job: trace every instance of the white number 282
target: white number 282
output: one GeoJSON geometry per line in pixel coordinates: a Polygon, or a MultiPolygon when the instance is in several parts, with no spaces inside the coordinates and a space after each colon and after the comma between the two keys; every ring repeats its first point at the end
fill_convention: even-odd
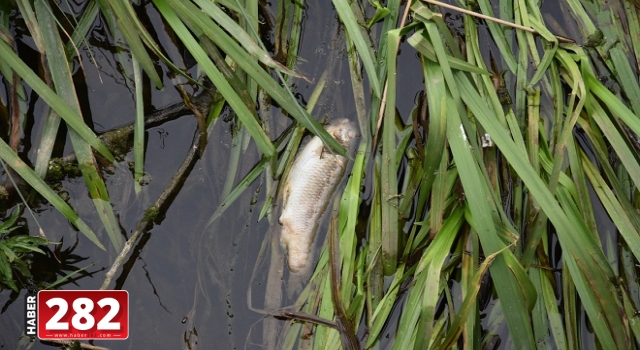
{"type": "MultiPolygon", "coordinates": [[[[95,323],[95,318],[89,313],[94,309],[94,304],[92,300],[88,298],[78,298],[73,301],[72,306],[75,313],[71,320],[73,328],[79,330],[87,330],[92,328],[95,323]]],[[[58,306],[59,308],[55,315],[46,323],[45,328],[48,330],[69,330],[69,326],[68,322],[59,322],[66,314],[68,310],[68,304],[66,300],[62,298],[57,297],[49,299],[46,303],[48,307],[58,306]]],[[[110,322],[117,314],[120,308],[119,302],[113,298],[104,298],[97,302],[98,306],[102,308],[109,306],[111,310],[97,323],[97,330],[120,330],[120,322],[110,322]]]]}

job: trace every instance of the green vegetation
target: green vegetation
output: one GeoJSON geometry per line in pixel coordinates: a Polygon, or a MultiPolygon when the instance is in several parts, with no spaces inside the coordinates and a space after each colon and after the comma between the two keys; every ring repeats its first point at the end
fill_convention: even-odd
{"type": "Polygon", "coordinates": [[[21,226],[16,224],[19,217],[20,208],[15,208],[10,217],[4,218],[0,226],[0,286],[7,286],[17,292],[18,288],[15,281],[14,270],[17,271],[21,278],[30,278],[31,274],[27,265],[22,258],[26,253],[35,253],[46,254],[37,246],[48,244],[47,240],[41,237],[30,236],[25,234],[10,234],[21,226]]]}
{"type": "MultiPolygon", "coordinates": [[[[366,349],[392,343],[391,348],[486,348],[505,333],[504,344],[514,348],[579,348],[595,337],[599,348],[626,349],[640,342],[638,264],[640,257],[640,152],[640,89],[638,78],[640,55],[640,11],[635,1],[559,0],[567,27],[559,27],[555,18],[542,16],[538,0],[457,1],[456,5],[489,17],[482,20],[467,11],[456,30],[441,13],[459,11],[434,5],[435,1],[332,1],[343,28],[361,137],[344,190],[337,199],[330,236],[338,244],[324,245],[312,278],[298,298],[299,314],[290,318],[318,323],[288,322],[284,328],[281,347],[354,348],[353,332],[366,349]],[[395,106],[401,96],[418,92],[402,90],[406,78],[425,82],[411,115],[402,115],[395,106]],[[419,72],[406,73],[399,65],[399,48],[419,58],[419,72]]],[[[303,19],[303,2],[277,1],[273,53],[267,51],[261,38],[258,0],[152,0],[159,14],[215,87],[216,98],[207,116],[195,112],[201,136],[210,133],[225,103],[232,108],[239,127],[233,130],[231,152],[220,207],[211,215],[211,224],[260,176],[265,180],[262,215],[276,221],[271,209],[278,197],[276,180],[285,176],[306,129],[321,138],[333,152],[346,153],[310,113],[327,77],[323,75],[308,106],[301,106],[291,90],[293,80],[305,78],[295,72],[303,19]],[[250,137],[263,157],[248,174],[239,174],[239,163],[250,137]],[[269,106],[276,105],[297,123],[280,135],[275,135],[269,106]],[[235,185],[237,175],[245,177],[235,185]]],[[[17,7],[42,57],[39,75],[21,59],[10,30],[8,3],[0,9],[0,73],[11,86],[12,101],[2,101],[2,111],[13,110],[18,124],[26,122],[20,107],[26,84],[51,107],[33,169],[18,156],[19,132],[2,132],[0,157],[30,186],[53,205],[96,245],[103,247],[91,229],[44,180],[61,120],[65,120],[79,167],[96,210],[115,250],[121,251],[123,239],[95,156],[110,162],[124,151],[103,143],[83,121],[69,62],[74,58],[96,16],[103,16],[113,36],[125,40],[134,59],[129,69],[135,85],[134,169],[136,184],[144,175],[141,75],[162,89],[155,61],[160,60],[176,74],[186,74],[166,57],[128,0],[91,0],[79,19],[58,18],[47,0],[16,0],[17,7]],[[63,19],[72,32],[55,31],[63,19]]],[[[11,238],[0,241],[7,260],[0,258],[1,281],[13,288],[8,261],[19,265],[19,257],[5,253],[28,244],[11,238]]],[[[144,223],[164,214],[163,199],[145,213],[144,223]]],[[[15,217],[0,226],[9,231],[15,217]]]]}

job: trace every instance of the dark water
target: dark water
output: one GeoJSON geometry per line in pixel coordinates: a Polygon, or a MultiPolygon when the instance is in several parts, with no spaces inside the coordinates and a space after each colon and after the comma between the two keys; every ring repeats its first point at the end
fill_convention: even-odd
{"type": "MultiPolygon", "coordinates": [[[[95,345],[116,349],[259,348],[262,341],[263,316],[248,307],[247,291],[252,290],[254,306],[260,308],[263,299],[264,279],[268,262],[259,258],[259,252],[270,226],[267,220],[257,221],[266,193],[264,178],[257,180],[213,225],[205,225],[219,204],[231,151],[231,124],[220,120],[209,137],[207,148],[161,223],[143,236],[125,265],[126,273],[121,269],[112,285],[130,291],[130,338],[124,341],[94,341],[95,345]],[[252,279],[255,263],[260,263],[257,278],[252,279]]],[[[135,108],[132,83],[121,67],[131,65],[128,55],[117,54],[117,40],[106,31],[106,24],[99,17],[88,39],[96,64],[90,62],[89,48],[81,48],[83,68],[76,64],[74,77],[85,113],[97,132],[107,131],[132,121],[135,108]]],[[[133,192],[132,177],[124,162],[105,177],[114,208],[127,235],[134,231],[146,208],[150,206],[164,189],[186,155],[197,126],[193,115],[147,130],[145,170],[152,178],[139,196],[133,192]]],[[[343,35],[333,8],[323,1],[312,1],[306,6],[302,43],[297,71],[316,82],[327,67],[331,69],[330,78],[314,114],[317,118],[345,116],[356,118],[343,35]]],[[[99,289],[116,254],[110,246],[105,253],[80,235],[73,253],[78,256],[70,271],[93,264],[88,275],[66,285],[63,289],[99,289]]],[[[397,107],[402,119],[409,120],[418,92],[424,89],[422,79],[415,79],[420,68],[415,51],[406,43],[401,46],[398,77],[402,87],[398,94],[397,107]]],[[[0,317],[0,348],[18,348],[18,338],[23,331],[23,290],[18,297],[4,290],[0,295],[0,305],[5,308],[0,317]]],[[[195,75],[192,58],[175,46],[152,5],[144,5],[144,11],[149,19],[149,29],[172,61],[195,75]]],[[[51,241],[64,239],[63,250],[74,245],[76,234],[66,220],[52,208],[45,208],[35,215],[51,241]]],[[[62,187],[70,193],[72,204],[93,229],[101,226],[94,213],[81,178],[65,180],[62,187]]],[[[147,113],[181,99],[161,63],[165,88],[161,90],[146,86],[147,113]]],[[[38,140],[41,131],[44,105],[34,94],[29,94],[30,114],[34,124],[26,133],[25,139],[38,140]]],[[[251,142],[242,154],[236,182],[249,172],[260,158],[251,142]]],[[[300,80],[295,82],[294,91],[305,102],[316,85],[300,80]]],[[[568,14],[548,1],[543,3],[549,16],[562,24],[568,14]]],[[[506,327],[486,331],[495,334],[494,346],[506,345],[506,327]]],[[[281,132],[290,121],[271,108],[277,131],[281,132]]],[[[20,36],[21,53],[33,50],[34,45],[28,36],[20,36]]],[[[487,292],[484,317],[488,318],[497,303],[487,292]]],[[[31,349],[52,348],[52,343],[36,342],[31,349]]],[[[382,336],[392,338],[396,327],[391,324],[382,336]]],[[[35,232],[37,226],[34,220],[25,215],[30,229],[35,232]]],[[[461,26],[461,17],[452,14],[451,24],[461,26]]],[[[24,151],[34,160],[35,146],[24,151]]],[[[398,318],[402,309],[398,306],[390,319],[398,318]]],[[[104,232],[97,232],[103,242],[108,242],[104,232]]],[[[454,286],[454,300],[459,301],[460,295],[454,286]]],[[[74,4],[76,11],[83,8],[83,4],[74,4]]],[[[61,154],[71,151],[68,144],[61,154]]],[[[274,17],[276,8],[269,8],[274,17]]]]}

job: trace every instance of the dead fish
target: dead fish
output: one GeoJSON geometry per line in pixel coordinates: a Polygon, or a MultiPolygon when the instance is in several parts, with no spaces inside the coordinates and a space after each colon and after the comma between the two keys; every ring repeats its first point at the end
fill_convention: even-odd
{"type": "MultiPolygon", "coordinates": [[[[291,168],[283,189],[283,210],[279,220],[282,227],[280,241],[287,251],[288,268],[294,273],[305,269],[309,262],[313,242],[319,225],[319,221],[343,176],[349,160],[341,155],[331,153],[316,135],[303,148],[297,156],[291,168]]],[[[347,149],[351,148],[357,135],[357,130],[353,123],[346,119],[338,119],[326,127],[327,132],[331,135],[343,146],[347,149]]]]}

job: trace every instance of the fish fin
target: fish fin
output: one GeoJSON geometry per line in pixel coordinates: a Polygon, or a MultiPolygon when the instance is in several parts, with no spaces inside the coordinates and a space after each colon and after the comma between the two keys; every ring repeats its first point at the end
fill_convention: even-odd
{"type": "Polygon", "coordinates": [[[291,219],[283,215],[278,219],[281,223],[282,227],[279,231],[279,240],[281,247],[284,251],[288,251],[288,245],[290,242],[290,234],[285,234],[285,232],[291,232],[290,228],[291,224],[291,219]]]}

